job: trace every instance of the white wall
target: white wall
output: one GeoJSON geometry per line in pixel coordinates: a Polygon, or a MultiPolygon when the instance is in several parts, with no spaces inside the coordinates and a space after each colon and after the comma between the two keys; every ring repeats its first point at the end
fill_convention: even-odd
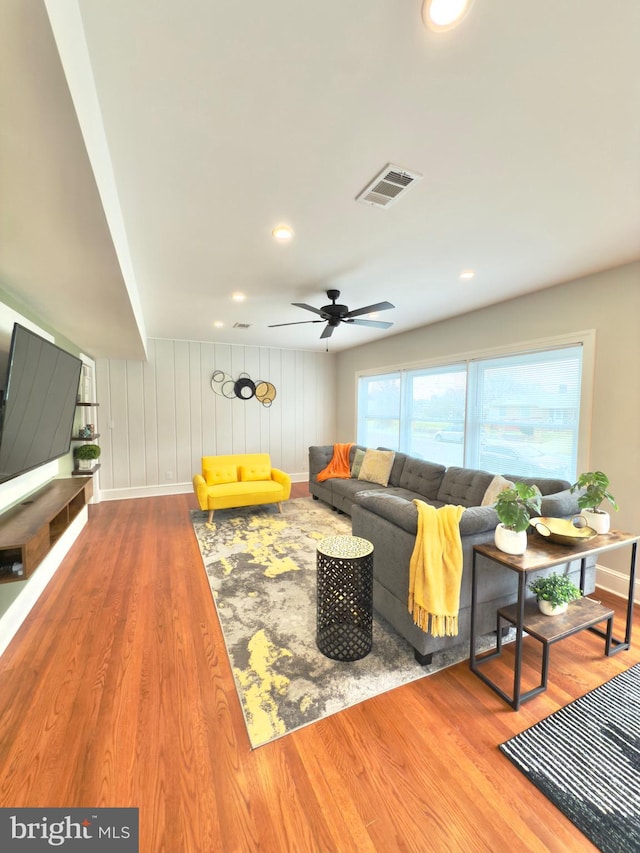
{"type": "MultiPolygon", "coordinates": [[[[570,282],[413,331],[386,338],[378,342],[338,353],[337,392],[341,402],[337,415],[337,441],[354,440],[356,428],[356,371],[410,363],[525,341],[567,334],[586,329],[596,329],[596,346],[593,385],[593,410],[589,445],[583,458],[588,460],[588,470],[597,469],[605,471],[611,479],[611,490],[618,500],[620,511],[613,514],[612,523],[616,528],[635,533],[640,532],[640,502],[637,491],[640,475],[640,263],[634,263],[570,282]]],[[[606,563],[624,575],[628,574],[629,558],[626,550],[606,555],[606,563]]],[[[469,287],[482,287],[479,277],[469,287]]]]}
{"type": "Polygon", "coordinates": [[[100,444],[102,448],[100,476],[101,498],[110,499],[190,490],[193,473],[200,471],[202,455],[248,452],[270,452],[273,465],[287,471],[294,479],[306,480],[309,446],[334,441],[336,397],[334,354],[210,343],[149,339],[148,362],[99,360],[96,366],[100,444]],[[270,381],[278,393],[271,407],[265,408],[256,400],[227,399],[214,393],[210,384],[214,370],[222,370],[236,380],[243,371],[254,380],[270,381]]]}

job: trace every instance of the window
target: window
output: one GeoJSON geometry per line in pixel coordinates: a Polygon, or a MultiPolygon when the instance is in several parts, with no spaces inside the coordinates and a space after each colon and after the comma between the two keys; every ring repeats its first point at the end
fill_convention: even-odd
{"type": "Polygon", "coordinates": [[[361,376],[358,380],[358,443],[368,446],[384,446],[447,465],[463,465],[496,473],[524,476],[556,476],[569,480],[574,480],[577,468],[583,378],[582,373],[583,347],[576,344],[485,358],[472,358],[451,365],[402,370],[376,376],[361,376]]]}

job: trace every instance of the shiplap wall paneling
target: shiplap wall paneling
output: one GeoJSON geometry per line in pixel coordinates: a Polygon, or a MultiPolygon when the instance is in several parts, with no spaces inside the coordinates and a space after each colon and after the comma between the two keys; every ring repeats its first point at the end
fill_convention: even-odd
{"type": "MultiPolygon", "coordinates": [[[[255,396],[247,400],[235,400],[234,403],[243,410],[245,435],[245,452],[256,452],[260,450],[261,444],[260,423],[259,412],[260,405],[255,396]]],[[[259,378],[260,368],[260,360],[259,347],[245,347],[244,352],[244,366],[243,370],[254,383],[259,378]]],[[[233,378],[237,378],[238,374],[233,378]]]]}
{"type": "Polygon", "coordinates": [[[139,481],[133,480],[131,485],[148,484],[157,484],[161,482],[158,460],[158,436],[156,370],[155,351],[155,341],[149,341],[149,358],[143,365],[142,386],[136,389],[143,399],[144,421],[145,463],[146,479],[139,481]]]}
{"type": "Polygon", "coordinates": [[[199,470],[201,457],[207,455],[261,451],[270,453],[273,465],[293,473],[307,471],[309,444],[333,442],[335,419],[335,370],[333,358],[323,354],[232,345],[150,339],[148,346],[148,362],[100,361],[97,367],[98,394],[104,431],[101,487],[103,491],[189,483],[194,472],[199,470]],[[254,398],[243,400],[216,395],[210,385],[214,370],[221,370],[235,380],[241,373],[273,383],[276,389],[276,398],[271,407],[265,408],[254,398]]]}
{"type": "MultiPolygon", "coordinates": [[[[110,443],[109,450],[111,458],[111,484],[105,476],[101,477],[101,482],[104,488],[127,488],[130,484],[129,449],[129,417],[127,401],[127,362],[118,360],[109,362],[109,382],[108,421],[111,426],[110,431],[110,443]]],[[[100,399],[101,407],[105,404],[100,399]]],[[[104,449],[101,456],[106,454],[104,449]]]]}
{"type": "MultiPolygon", "coordinates": [[[[215,403],[215,434],[213,438],[214,449],[208,455],[220,455],[233,453],[233,418],[231,401],[222,396],[216,396],[215,403]]],[[[232,372],[231,345],[216,344],[214,348],[214,362],[211,366],[211,374],[215,370],[220,370],[231,376],[232,372]]]]}
{"type": "MultiPolygon", "coordinates": [[[[213,345],[193,343],[189,343],[189,374],[188,378],[190,407],[190,440],[191,458],[189,464],[193,466],[203,455],[207,455],[204,450],[205,437],[207,433],[207,415],[209,415],[208,423],[211,430],[213,422],[213,393],[210,382],[212,370],[203,370],[204,357],[208,359],[208,363],[212,363],[213,357],[213,345]]],[[[200,469],[197,465],[191,472],[189,479],[200,469]]]]}
{"type": "Polygon", "coordinates": [[[158,427],[158,460],[160,483],[175,480],[177,467],[177,450],[178,442],[181,437],[177,433],[177,426],[176,417],[178,402],[177,388],[182,384],[184,377],[176,374],[175,347],[176,342],[165,340],[156,340],[156,416],[158,427]]]}
{"type": "Polygon", "coordinates": [[[175,413],[177,442],[176,443],[176,458],[175,481],[181,483],[190,481],[193,475],[193,465],[192,460],[196,454],[192,449],[192,440],[191,423],[193,415],[190,387],[191,363],[189,342],[176,342],[174,348],[176,385],[175,389],[176,405],[175,413]]]}
{"type": "MultiPolygon", "coordinates": [[[[259,452],[270,452],[271,436],[271,426],[272,416],[269,408],[264,406],[256,400],[258,421],[260,426],[260,441],[259,452]]],[[[269,382],[271,373],[270,362],[270,350],[267,348],[260,348],[259,355],[259,374],[257,379],[262,381],[269,382]]]]}
{"type": "Polygon", "coordinates": [[[270,349],[268,353],[268,372],[264,377],[273,384],[276,390],[276,398],[270,407],[264,410],[263,417],[268,419],[268,432],[269,438],[268,451],[271,455],[272,464],[276,467],[283,469],[282,450],[282,428],[284,405],[283,400],[282,377],[281,363],[282,359],[282,349],[270,349]]]}
{"type": "Polygon", "coordinates": [[[124,482],[125,472],[122,472],[123,486],[138,482],[146,482],[148,476],[147,472],[146,455],[147,451],[145,431],[146,417],[143,394],[141,392],[144,380],[144,364],[140,362],[125,362],[126,403],[126,422],[120,426],[126,428],[127,433],[128,461],[128,469],[126,473],[126,483],[124,482]]]}
{"type": "Polygon", "coordinates": [[[281,414],[281,448],[280,465],[273,460],[275,466],[287,471],[296,471],[295,439],[296,435],[296,407],[295,403],[296,393],[296,362],[297,352],[284,350],[281,353],[281,405],[277,412],[281,414]],[[287,413],[287,416],[282,416],[282,413],[287,413]]]}

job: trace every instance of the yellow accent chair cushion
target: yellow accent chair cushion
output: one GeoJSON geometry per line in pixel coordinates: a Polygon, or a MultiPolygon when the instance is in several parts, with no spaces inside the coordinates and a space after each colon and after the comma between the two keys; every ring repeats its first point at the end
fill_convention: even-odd
{"type": "Polygon", "coordinates": [[[266,465],[255,464],[257,465],[244,465],[240,466],[240,480],[243,482],[251,482],[271,479],[271,464],[266,465]]]}
{"type": "Polygon", "coordinates": [[[209,512],[209,523],[213,520],[215,510],[273,503],[277,504],[281,513],[281,501],[289,499],[291,490],[291,477],[283,471],[272,467],[269,453],[256,453],[254,454],[238,454],[201,457],[202,472],[193,476],[193,485],[200,509],[209,512]]]}
{"type": "Polygon", "coordinates": [[[204,469],[204,474],[205,480],[208,486],[221,485],[237,482],[238,478],[238,472],[236,464],[227,464],[225,465],[213,465],[204,469]]]}

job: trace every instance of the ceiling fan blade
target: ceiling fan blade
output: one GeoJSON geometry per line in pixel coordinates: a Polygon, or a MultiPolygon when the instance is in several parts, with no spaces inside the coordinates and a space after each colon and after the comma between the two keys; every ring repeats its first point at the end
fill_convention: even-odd
{"type": "Polygon", "coordinates": [[[368,327],[385,329],[390,327],[394,324],[392,322],[378,321],[355,319],[348,319],[343,322],[346,322],[368,327]]]}
{"type": "Polygon", "coordinates": [[[322,339],[328,338],[332,335],[334,330],[337,326],[330,325],[328,324],[323,331],[320,337],[322,339]]]}
{"type": "Polygon", "coordinates": [[[395,306],[387,301],[386,301],[347,312],[344,316],[348,318],[354,317],[362,315],[395,308],[395,306]]]}
{"type": "Polygon", "coordinates": [[[312,321],[298,321],[286,323],[268,325],[268,328],[272,328],[284,326],[296,325],[300,324],[317,323],[321,323],[325,320],[314,320],[312,321]]]}
{"type": "Polygon", "coordinates": [[[322,315],[322,311],[316,308],[305,303],[291,303],[294,307],[299,307],[312,312],[319,315],[322,315]]]}

